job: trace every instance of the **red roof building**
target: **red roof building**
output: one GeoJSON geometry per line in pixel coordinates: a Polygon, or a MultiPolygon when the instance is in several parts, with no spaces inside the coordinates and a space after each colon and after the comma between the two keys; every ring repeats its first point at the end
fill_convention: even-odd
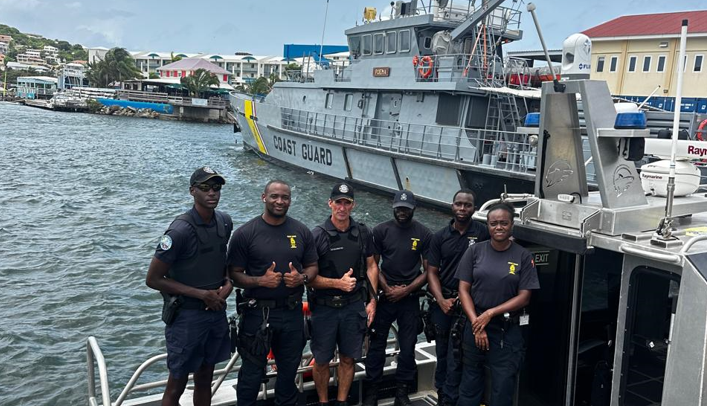
{"type": "Polygon", "coordinates": [[[667,37],[680,35],[682,20],[688,19],[688,34],[707,34],[707,10],[700,11],[691,11],[624,16],[619,17],[584,31],[583,34],[587,35],[594,41],[605,38],[656,36],[667,37]]]}

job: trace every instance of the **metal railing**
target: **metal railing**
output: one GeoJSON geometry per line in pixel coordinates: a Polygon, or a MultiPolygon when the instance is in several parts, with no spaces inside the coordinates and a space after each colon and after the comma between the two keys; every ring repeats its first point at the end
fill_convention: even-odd
{"type": "Polygon", "coordinates": [[[116,98],[122,100],[169,104],[181,106],[197,106],[216,108],[226,108],[227,102],[219,97],[210,97],[206,102],[205,106],[203,104],[194,102],[194,98],[177,96],[171,96],[166,93],[154,92],[148,92],[129,90],[118,90],[116,93],[116,98]]]}
{"type": "Polygon", "coordinates": [[[282,107],[281,112],[281,124],[283,129],[332,139],[356,145],[365,146],[391,152],[473,165],[484,165],[490,167],[524,173],[535,167],[536,147],[530,145],[530,136],[524,133],[409,123],[358,117],[353,117],[286,108],[282,107]]]}

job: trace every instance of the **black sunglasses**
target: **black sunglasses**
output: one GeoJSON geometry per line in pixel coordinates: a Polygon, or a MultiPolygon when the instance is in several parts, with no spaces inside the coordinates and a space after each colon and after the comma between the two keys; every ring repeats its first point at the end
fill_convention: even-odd
{"type": "Polygon", "coordinates": [[[218,183],[213,184],[201,183],[202,184],[197,184],[193,186],[197,188],[203,192],[209,192],[209,190],[212,190],[216,192],[220,191],[222,187],[222,185],[218,183]]]}

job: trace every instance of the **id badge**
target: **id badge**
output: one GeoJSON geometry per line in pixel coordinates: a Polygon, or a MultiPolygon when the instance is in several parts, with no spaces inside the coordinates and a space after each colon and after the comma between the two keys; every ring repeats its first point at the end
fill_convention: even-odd
{"type": "Polygon", "coordinates": [[[529,315],[527,314],[522,314],[519,319],[519,324],[520,326],[524,326],[529,324],[529,315]]]}

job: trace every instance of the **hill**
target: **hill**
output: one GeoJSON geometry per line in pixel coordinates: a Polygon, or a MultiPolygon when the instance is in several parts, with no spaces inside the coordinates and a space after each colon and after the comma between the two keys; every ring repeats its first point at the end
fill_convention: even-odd
{"type": "Polygon", "coordinates": [[[6,62],[16,61],[16,55],[26,49],[37,49],[42,50],[44,46],[52,46],[59,49],[58,58],[67,62],[78,60],[88,60],[87,51],[79,44],[72,44],[66,41],[57,39],[53,40],[38,35],[21,33],[18,29],[6,25],[0,24],[0,34],[12,36],[13,40],[10,45],[5,60],[6,62]]]}

